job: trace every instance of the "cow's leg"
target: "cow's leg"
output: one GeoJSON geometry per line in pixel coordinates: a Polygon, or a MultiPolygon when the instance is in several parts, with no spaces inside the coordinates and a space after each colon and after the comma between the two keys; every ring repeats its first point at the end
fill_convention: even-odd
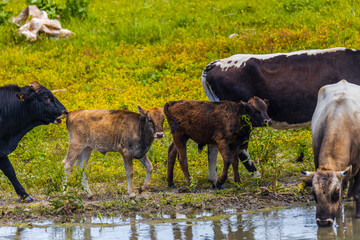
{"type": "Polygon", "coordinates": [[[209,176],[208,181],[211,183],[213,188],[217,187],[216,186],[217,180],[217,159],[218,151],[216,145],[212,144],[209,144],[208,147],[208,158],[209,176]]]}
{"type": "Polygon", "coordinates": [[[132,157],[130,154],[124,153],[122,155],[123,157],[125,168],[127,178],[128,188],[128,193],[130,198],[135,198],[136,194],[135,194],[132,182],[133,178],[133,166],[132,157]]]}
{"type": "Polygon", "coordinates": [[[94,195],[93,194],[90,189],[88,183],[86,173],[86,166],[91,155],[92,151],[92,149],[90,148],[85,148],[81,153],[79,157],[79,167],[81,168],[82,176],[82,185],[85,190],[89,199],[90,198],[94,195]]]}
{"type": "Polygon", "coordinates": [[[252,160],[250,160],[250,157],[247,146],[245,149],[241,149],[239,154],[238,155],[238,156],[240,160],[247,170],[248,171],[252,173],[257,174],[258,172],[252,160]]]}
{"type": "Polygon", "coordinates": [[[69,142],[69,144],[68,151],[66,156],[62,162],[64,165],[65,174],[64,183],[64,189],[65,191],[65,186],[67,183],[67,177],[70,173],[71,169],[73,165],[79,158],[81,151],[82,153],[83,147],[81,144],[72,143],[71,139],[69,142]]]}
{"type": "Polygon", "coordinates": [[[153,170],[153,166],[149,159],[145,154],[143,157],[138,160],[145,166],[146,170],[146,179],[144,183],[139,189],[139,193],[143,192],[144,191],[148,188],[150,187],[151,181],[151,175],[153,170]]]}
{"type": "Polygon", "coordinates": [[[237,156],[233,157],[232,155],[232,161],[231,163],[233,168],[234,178],[234,182],[236,183],[240,183],[240,178],[238,166],[239,166],[239,158],[237,156]]]}
{"type": "Polygon", "coordinates": [[[348,183],[348,188],[347,195],[348,201],[353,201],[354,197],[354,180],[352,179],[353,180],[349,180],[348,183]]]}
{"type": "Polygon", "coordinates": [[[184,136],[179,137],[175,137],[173,134],[173,138],[178,154],[178,159],[182,170],[186,180],[186,183],[189,187],[191,183],[190,180],[190,175],[188,169],[188,164],[186,147],[186,143],[188,139],[184,136]]]}
{"type": "Polygon", "coordinates": [[[357,173],[354,179],[354,183],[353,187],[354,193],[354,198],[356,205],[356,211],[355,218],[360,218],[360,173],[357,173]]]}
{"type": "Polygon", "coordinates": [[[26,202],[32,202],[33,200],[25,190],[18,180],[14,169],[12,165],[7,156],[0,158],[0,169],[4,172],[5,176],[9,179],[13,186],[17,194],[21,199],[21,201],[26,202]]]}
{"type": "Polygon", "coordinates": [[[233,156],[234,155],[230,150],[230,149],[228,145],[225,141],[222,141],[217,143],[218,150],[219,150],[221,155],[222,155],[224,165],[222,173],[220,177],[217,182],[217,187],[220,188],[220,186],[224,184],[227,179],[228,169],[233,160],[233,158],[237,155],[233,156]]]}
{"type": "Polygon", "coordinates": [[[174,142],[172,142],[169,147],[168,150],[167,167],[167,178],[168,186],[171,187],[176,187],[174,183],[173,182],[173,171],[176,159],[177,153],[177,151],[174,142]]]}

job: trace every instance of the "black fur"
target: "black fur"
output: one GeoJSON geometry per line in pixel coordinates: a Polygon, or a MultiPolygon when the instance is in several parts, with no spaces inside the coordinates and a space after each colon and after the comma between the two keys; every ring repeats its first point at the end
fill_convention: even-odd
{"type": "Polygon", "coordinates": [[[29,86],[21,87],[14,85],[7,85],[0,88],[0,168],[9,179],[14,187],[18,195],[24,200],[32,200],[18,181],[14,170],[7,156],[9,154],[15,150],[22,137],[33,128],[39,125],[46,125],[54,121],[64,113],[67,112],[65,108],[53,95],[49,90],[42,86],[35,91],[31,88],[29,86]]]}

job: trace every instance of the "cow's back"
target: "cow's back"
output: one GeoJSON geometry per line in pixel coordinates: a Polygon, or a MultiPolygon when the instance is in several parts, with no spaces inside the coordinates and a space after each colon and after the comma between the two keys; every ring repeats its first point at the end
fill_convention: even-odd
{"type": "Polygon", "coordinates": [[[124,139],[128,140],[139,138],[139,123],[140,115],[136,113],[124,110],[104,110],[85,109],[79,110],[70,113],[67,119],[67,126],[69,133],[69,140],[78,141],[82,144],[86,144],[96,150],[101,152],[118,151],[121,144],[124,139]]]}
{"type": "MultiPolygon", "coordinates": [[[[176,130],[181,132],[190,137],[199,144],[215,143],[215,139],[224,138],[229,136],[234,137],[233,133],[237,132],[241,127],[242,120],[241,115],[244,114],[244,110],[240,110],[239,103],[225,101],[216,103],[204,101],[180,101],[176,102],[169,102],[164,108],[164,112],[167,118],[173,133],[176,130]]],[[[244,132],[247,128],[243,127],[244,132]]]]}
{"type": "Polygon", "coordinates": [[[313,115],[311,124],[312,126],[313,148],[316,167],[330,165],[328,169],[333,169],[333,165],[341,165],[334,169],[340,169],[345,168],[351,163],[357,167],[356,158],[360,156],[360,127],[360,86],[348,82],[344,80],[334,84],[323,86],[319,91],[317,105],[313,115]]]}
{"type": "Polygon", "coordinates": [[[227,100],[234,101],[247,101],[253,96],[257,96],[263,99],[269,99],[269,105],[268,113],[273,122],[272,127],[282,129],[305,126],[309,124],[316,105],[317,94],[319,89],[324,85],[335,83],[342,79],[347,79],[350,83],[360,84],[360,51],[342,48],[331,49],[300,51],[288,53],[282,53],[258,55],[245,55],[241,54],[232,56],[228,58],[217,60],[209,64],[205,69],[202,76],[202,81],[205,92],[211,101],[227,100]]]}

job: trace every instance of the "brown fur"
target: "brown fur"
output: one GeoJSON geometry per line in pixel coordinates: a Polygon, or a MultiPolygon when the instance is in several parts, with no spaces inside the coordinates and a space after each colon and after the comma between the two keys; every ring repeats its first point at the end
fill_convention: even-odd
{"type": "Polygon", "coordinates": [[[254,127],[266,125],[270,120],[266,113],[267,105],[260,99],[256,97],[246,103],[242,102],[238,103],[232,102],[180,101],[165,103],[164,111],[171,129],[173,138],[173,143],[169,146],[168,155],[168,160],[167,180],[169,186],[174,186],[173,179],[173,169],[177,154],[181,167],[186,179],[187,185],[190,185],[190,178],[188,170],[186,151],[186,142],[190,138],[201,146],[207,144],[215,144],[223,157],[224,165],[223,171],[221,176],[217,183],[213,183],[219,187],[226,181],[227,177],[228,167],[232,163],[234,170],[234,177],[236,182],[240,181],[238,170],[238,154],[240,150],[248,140],[251,128],[248,122],[254,127]]]}
{"type": "MultiPolygon", "coordinates": [[[[80,167],[84,167],[84,159],[86,164],[91,154],[92,150],[97,150],[104,154],[107,152],[119,152],[123,156],[128,182],[128,190],[131,197],[135,196],[132,184],[133,169],[132,162],[133,158],[139,159],[147,169],[147,175],[145,183],[139,190],[141,192],[150,186],[150,178],[152,170],[152,165],[146,155],[155,137],[159,138],[163,137],[163,129],[164,115],[162,109],[156,108],[146,110],[138,106],[140,114],[124,110],[113,111],[111,110],[79,110],[70,113],[67,119],[67,126],[69,134],[69,147],[67,157],[63,160],[66,174],[69,174],[72,166],[78,159],[80,167]]],[[[86,175],[83,175],[83,182],[87,187],[88,194],[92,195],[86,180],[86,175]]]]}

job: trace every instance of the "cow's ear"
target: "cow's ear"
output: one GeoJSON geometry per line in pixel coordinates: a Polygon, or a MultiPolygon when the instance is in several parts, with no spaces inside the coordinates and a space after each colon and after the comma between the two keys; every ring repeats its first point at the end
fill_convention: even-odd
{"type": "Polygon", "coordinates": [[[304,189],[306,187],[312,187],[312,177],[305,177],[300,179],[303,181],[299,186],[299,188],[304,189]]]}
{"type": "Polygon", "coordinates": [[[300,179],[304,182],[298,187],[302,188],[300,187],[301,185],[303,189],[304,188],[307,186],[311,187],[312,185],[312,180],[315,174],[315,172],[303,171],[300,172],[303,173],[306,177],[300,179]]]}
{"type": "Polygon", "coordinates": [[[147,116],[147,111],[139,105],[137,105],[139,113],[141,114],[139,115],[147,116]]]}
{"type": "Polygon", "coordinates": [[[23,103],[26,99],[26,97],[24,93],[17,93],[16,95],[23,103]]]}
{"type": "Polygon", "coordinates": [[[265,102],[268,107],[269,105],[269,100],[267,99],[262,100],[265,102]]]}

